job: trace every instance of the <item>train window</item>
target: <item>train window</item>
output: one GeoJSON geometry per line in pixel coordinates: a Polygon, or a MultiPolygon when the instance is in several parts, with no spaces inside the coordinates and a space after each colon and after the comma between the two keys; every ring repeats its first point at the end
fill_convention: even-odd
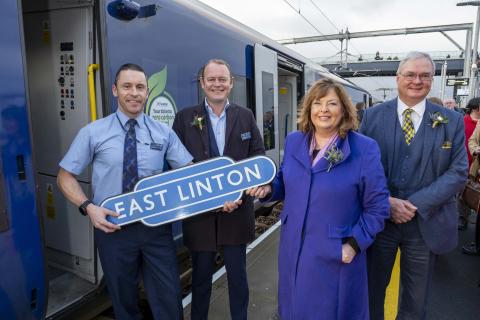
{"type": "MultiPolygon", "coordinates": [[[[230,93],[229,102],[236,104],[240,106],[248,107],[247,102],[247,82],[245,76],[234,75],[234,82],[233,87],[230,93]]],[[[199,103],[201,103],[205,100],[205,95],[201,87],[200,81],[198,81],[199,103]]]]}
{"type": "Polygon", "coordinates": [[[270,150],[275,148],[275,138],[274,131],[275,133],[274,116],[275,118],[274,109],[274,81],[273,74],[263,71],[262,74],[262,100],[263,122],[263,134],[265,149],[270,150]]]}

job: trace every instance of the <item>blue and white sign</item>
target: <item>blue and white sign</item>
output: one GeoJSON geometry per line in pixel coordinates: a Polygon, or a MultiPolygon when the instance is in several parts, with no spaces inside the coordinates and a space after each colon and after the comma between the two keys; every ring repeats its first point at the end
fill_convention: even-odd
{"type": "Polygon", "coordinates": [[[187,218],[205,212],[223,207],[225,201],[236,201],[241,199],[243,191],[250,188],[266,184],[272,181],[276,174],[276,167],[274,162],[266,156],[258,156],[236,162],[227,157],[220,157],[142,179],[136,184],[134,191],[109,198],[103,201],[101,206],[121,214],[117,217],[107,216],[108,221],[121,226],[138,221],[150,226],[156,226],[187,218]]]}

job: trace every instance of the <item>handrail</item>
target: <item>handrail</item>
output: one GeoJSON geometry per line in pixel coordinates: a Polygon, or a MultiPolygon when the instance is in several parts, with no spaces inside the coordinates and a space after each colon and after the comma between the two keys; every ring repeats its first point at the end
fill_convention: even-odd
{"type": "Polygon", "coordinates": [[[97,118],[96,98],[95,85],[95,71],[99,69],[99,65],[97,64],[90,64],[88,67],[88,80],[89,92],[90,106],[90,110],[91,122],[95,121],[97,118]]]}

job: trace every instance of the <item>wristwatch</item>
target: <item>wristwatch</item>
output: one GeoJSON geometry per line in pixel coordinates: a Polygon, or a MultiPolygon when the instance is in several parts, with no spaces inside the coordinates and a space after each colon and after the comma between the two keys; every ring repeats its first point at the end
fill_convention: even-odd
{"type": "Polygon", "coordinates": [[[84,201],[79,207],[79,210],[82,215],[86,216],[87,214],[87,207],[88,205],[93,204],[93,202],[89,200],[84,201]]]}

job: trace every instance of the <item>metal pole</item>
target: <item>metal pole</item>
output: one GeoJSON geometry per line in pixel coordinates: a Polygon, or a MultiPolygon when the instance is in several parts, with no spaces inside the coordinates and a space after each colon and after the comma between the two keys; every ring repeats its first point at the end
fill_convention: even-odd
{"type": "Polygon", "coordinates": [[[470,78],[471,61],[472,53],[471,54],[472,46],[472,30],[470,29],[471,30],[467,30],[466,37],[466,41],[465,50],[463,55],[464,59],[464,66],[463,77],[468,78],[470,78]]]}
{"type": "Polygon", "coordinates": [[[447,69],[447,62],[446,59],[442,65],[441,72],[441,82],[440,95],[440,99],[443,101],[445,98],[446,77],[447,69]]]}
{"type": "Polygon", "coordinates": [[[477,66],[478,44],[479,37],[480,17],[480,7],[477,6],[477,16],[475,24],[474,39],[473,47],[472,66],[470,81],[469,94],[469,99],[470,99],[476,96],[475,78],[476,76],[477,66]]]}

